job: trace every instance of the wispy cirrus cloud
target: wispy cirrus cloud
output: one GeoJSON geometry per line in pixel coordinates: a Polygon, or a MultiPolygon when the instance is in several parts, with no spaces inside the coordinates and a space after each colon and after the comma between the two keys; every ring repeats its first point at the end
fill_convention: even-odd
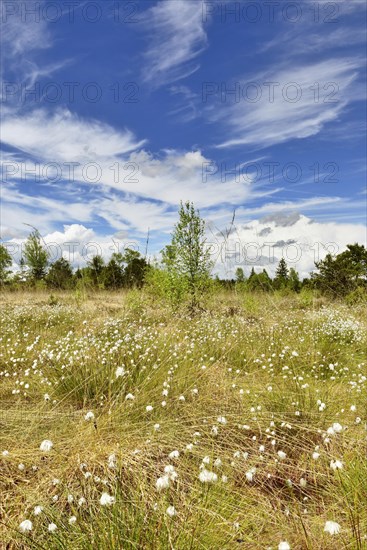
{"type": "MultiPolygon", "coordinates": [[[[341,117],[354,101],[365,100],[364,67],[364,57],[349,54],[365,41],[365,27],[363,15],[366,10],[365,0],[337,0],[331,3],[326,0],[321,0],[311,7],[307,0],[303,0],[297,4],[300,17],[296,24],[290,25],[280,15],[281,9],[278,5],[275,32],[271,38],[260,43],[257,52],[265,70],[236,78],[245,94],[247,84],[254,83],[261,87],[259,99],[252,101],[243,97],[234,105],[229,101],[221,105],[212,104],[206,111],[211,121],[223,123],[222,127],[231,136],[220,142],[219,147],[224,148],[246,145],[265,147],[323,134],[330,129],[343,134],[349,121],[341,121],[341,117]],[[274,99],[270,99],[269,85],[275,85],[274,99]],[[293,100],[299,91],[301,98],[293,100]],[[311,17],[312,8],[316,9],[311,17]]],[[[233,88],[234,79],[228,84],[228,88],[233,88]]],[[[249,95],[255,93],[253,87],[249,95]]]]}
{"type": "Polygon", "coordinates": [[[60,108],[51,113],[45,109],[37,109],[23,115],[16,114],[6,117],[2,126],[2,141],[8,145],[21,150],[28,156],[32,155],[40,159],[51,161],[84,162],[96,159],[111,158],[139,148],[144,144],[144,140],[136,140],[132,132],[128,130],[117,130],[109,125],[96,120],[82,118],[64,108],[60,108]]]}
{"type": "MultiPolygon", "coordinates": [[[[88,188],[105,191],[113,189],[117,193],[129,194],[132,202],[136,200],[152,200],[175,206],[182,200],[191,200],[199,207],[209,208],[225,203],[230,205],[240,203],[254,195],[261,194],[261,190],[252,185],[251,173],[245,182],[238,183],[234,175],[230,175],[224,183],[220,171],[213,172],[211,168],[211,159],[206,158],[199,150],[189,151],[167,150],[157,155],[143,149],[146,140],[137,140],[133,133],[127,129],[119,130],[95,120],[83,119],[65,109],[59,109],[51,115],[46,109],[39,109],[24,115],[15,114],[5,118],[2,130],[2,139],[7,146],[16,149],[16,154],[6,158],[5,175],[7,180],[19,180],[26,171],[28,161],[28,172],[33,163],[41,164],[40,171],[50,163],[58,163],[57,169],[63,171],[58,180],[63,185],[64,193],[68,189],[73,190],[78,182],[88,188]],[[84,167],[90,163],[95,163],[100,173],[99,177],[95,179],[86,177],[84,167]],[[68,179],[70,163],[77,163],[72,171],[73,177],[68,179]],[[15,168],[6,166],[13,163],[17,164],[15,168]]],[[[263,196],[277,191],[266,189],[263,196]]],[[[52,190],[56,192],[58,185],[54,185],[52,190]]],[[[46,177],[45,182],[53,178],[46,177]]]]}
{"type": "Polygon", "coordinates": [[[3,2],[1,6],[1,18],[0,22],[1,34],[0,44],[2,52],[0,72],[1,85],[0,96],[3,101],[2,106],[3,115],[20,110],[20,106],[17,102],[15,95],[6,92],[8,84],[11,90],[13,85],[30,89],[39,78],[51,76],[60,69],[71,63],[71,59],[62,59],[41,65],[38,61],[38,54],[52,47],[54,42],[48,19],[42,15],[46,4],[45,0],[27,0],[27,2],[14,0],[10,2],[3,2]]]}
{"type": "Polygon", "coordinates": [[[191,91],[189,87],[181,85],[174,85],[170,87],[170,92],[181,100],[181,104],[177,107],[169,112],[170,115],[176,116],[177,120],[184,122],[189,122],[195,119],[198,115],[198,97],[196,93],[191,91]]]}
{"type": "MultiPolygon", "coordinates": [[[[147,230],[167,232],[172,228],[178,203],[182,200],[191,200],[200,208],[214,208],[225,203],[233,205],[262,194],[259,188],[251,185],[251,180],[240,186],[233,177],[223,184],[220,173],[208,177],[208,181],[203,181],[203,167],[211,162],[198,151],[184,151],[168,150],[156,156],[142,148],[146,141],[136,139],[133,133],[128,130],[119,130],[99,121],[79,117],[64,108],[51,113],[44,109],[38,109],[26,114],[14,113],[5,117],[2,132],[3,143],[13,151],[3,153],[3,190],[2,237],[24,234],[24,223],[35,225],[45,234],[62,223],[92,224],[112,230],[128,230],[137,235],[146,234],[147,230]],[[97,181],[87,177],[84,168],[91,164],[97,167],[101,174],[97,181]],[[57,178],[53,181],[55,164],[57,178]],[[72,175],[69,167],[73,162],[72,175]],[[33,176],[34,171],[42,177],[33,176]]],[[[274,189],[263,194],[276,193],[274,189]]]]}
{"type": "MultiPolygon", "coordinates": [[[[240,206],[236,209],[236,219],[239,223],[244,220],[263,219],[265,224],[270,215],[274,222],[278,215],[284,220],[289,218],[293,219],[294,212],[301,212],[308,216],[316,217],[319,219],[334,221],[340,218],[343,212],[349,220],[357,219],[360,208],[360,201],[336,196],[314,196],[295,200],[284,200],[272,201],[264,199],[261,203],[244,205],[240,206]]],[[[228,209],[222,208],[218,208],[211,219],[219,226],[225,225],[228,221],[228,209]]],[[[364,222],[365,216],[361,215],[360,218],[364,222]]]]}
{"type": "Polygon", "coordinates": [[[212,121],[221,121],[228,129],[231,136],[217,146],[221,148],[243,145],[253,145],[265,147],[285,142],[292,139],[301,139],[316,135],[330,122],[336,121],[345,108],[352,102],[364,99],[364,88],[358,84],[359,73],[364,64],[362,59],[334,58],[319,62],[300,65],[296,62],[287,63],[274,70],[269,70],[240,81],[243,91],[250,82],[259,83],[263,90],[257,101],[251,101],[242,97],[238,103],[228,103],[207,110],[212,121]],[[265,88],[264,83],[272,84],[274,92],[271,100],[269,87],[265,88]]]}
{"type": "Polygon", "coordinates": [[[315,54],[319,56],[327,52],[332,54],[339,50],[343,50],[365,42],[366,35],[365,20],[366,4],[365,0],[337,0],[333,2],[326,0],[320,0],[315,4],[308,6],[308,0],[304,0],[298,6],[302,13],[313,12],[313,18],[302,17],[298,24],[287,28],[284,22],[279,21],[279,32],[270,40],[264,41],[259,52],[285,53],[287,57],[291,57],[315,54]],[[358,17],[360,13],[363,17],[358,17]]]}
{"type": "Polygon", "coordinates": [[[52,43],[52,36],[45,18],[29,15],[32,13],[36,14],[45,4],[44,0],[27,0],[27,4],[19,0],[14,0],[11,2],[3,3],[2,8],[2,14],[1,27],[2,35],[1,39],[2,47],[6,49],[4,53],[13,56],[17,56],[28,55],[36,50],[42,50],[50,47],[52,43]]]}
{"type": "Polygon", "coordinates": [[[288,56],[295,56],[314,53],[319,55],[331,50],[339,50],[365,42],[366,36],[365,26],[358,28],[347,25],[329,29],[324,33],[318,33],[310,23],[309,26],[305,25],[304,32],[299,32],[298,28],[292,29],[277,36],[273,39],[263,44],[261,48],[262,53],[276,49],[286,52],[288,56]],[[307,38],[305,35],[307,30],[307,38]]]}
{"type": "Polygon", "coordinates": [[[143,56],[144,64],[142,75],[143,80],[149,82],[152,86],[157,87],[180,80],[197,71],[200,66],[197,59],[207,45],[207,37],[203,21],[201,0],[195,2],[184,0],[161,0],[160,2],[145,12],[142,25],[148,35],[148,42],[147,49],[143,56]]]}
{"type": "Polygon", "coordinates": [[[167,203],[157,203],[146,200],[138,200],[133,197],[111,192],[101,192],[88,198],[87,192],[81,193],[79,197],[73,196],[68,193],[61,196],[55,193],[53,197],[33,196],[25,192],[12,188],[4,188],[2,199],[2,221],[0,237],[5,240],[15,235],[24,235],[26,223],[36,226],[42,234],[51,233],[53,229],[61,224],[88,224],[99,230],[103,227],[103,234],[106,230],[113,231],[125,231],[132,234],[136,238],[146,234],[147,230],[167,232],[171,229],[176,217],[176,213],[167,203]]]}
{"type": "MultiPolygon", "coordinates": [[[[366,11],[366,4],[365,0],[337,0],[333,3],[338,5],[338,13],[343,14],[347,14],[360,11],[366,11]]],[[[322,4],[326,5],[331,3],[327,0],[322,0],[322,4]]]]}

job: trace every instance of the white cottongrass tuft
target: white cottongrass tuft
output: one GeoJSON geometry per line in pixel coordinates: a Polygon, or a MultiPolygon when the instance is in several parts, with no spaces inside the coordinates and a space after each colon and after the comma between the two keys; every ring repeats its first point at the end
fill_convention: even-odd
{"type": "Polygon", "coordinates": [[[40,515],[42,513],[43,509],[43,507],[39,505],[38,505],[36,506],[35,506],[33,511],[34,515],[40,515]]]}
{"type": "Polygon", "coordinates": [[[170,478],[168,474],[158,478],[156,482],[156,487],[158,491],[161,491],[166,489],[169,488],[170,484],[170,478]]]}
{"type": "Polygon", "coordinates": [[[277,451],[279,452],[277,453],[279,458],[282,460],[284,460],[286,457],[287,456],[285,452],[281,451],[277,451]]]}
{"type": "Polygon", "coordinates": [[[339,534],[341,527],[337,522],[331,521],[326,521],[324,528],[324,532],[326,532],[330,534],[330,535],[339,534]]]}
{"type": "Polygon", "coordinates": [[[21,522],[19,526],[19,530],[23,533],[26,533],[31,531],[33,527],[33,525],[31,521],[29,520],[25,520],[21,522]]]}
{"type": "Polygon", "coordinates": [[[342,425],[340,423],[336,422],[334,423],[333,423],[332,427],[335,433],[340,433],[343,429],[342,425]]]}
{"type": "Polygon", "coordinates": [[[218,478],[216,473],[207,470],[206,468],[202,469],[199,475],[199,480],[203,483],[214,483],[216,482],[218,478]]]}
{"type": "Polygon", "coordinates": [[[114,454],[110,454],[108,458],[108,466],[111,470],[112,469],[116,468],[116,455],[114,454]]]}
{"type": "Polygon", "coordinates": [[[53,532],[56,531],[57,527],[58,526],[54,523],[50,523],[48,526],[48,530],[49,532],[53,532]]]}
{"type": "Polygon", "coordinates": [[[69,524],[72,525],[76,523],[77,519],[75,515],[74,515],[70,517],[68,521],[69,524]]]}
{"type": "Polygon", "coordinates": [[[84,418],[86,421],[90,421],[94,420],[95,416],[93,412],[92,411],[88,411],[84,417],[84,418]]]}
{"type": "Polygon", "coordinates": [[[281,541],[278,546],[278,550],[290,550],[291,548],[288,542],[286,541],[281,541]]]}
{"type": "Polygon", "coordinates": [[[178,450],[175,450],[170,453],[169,453],[168,457],[171,459],[175,459],[179,458],[180,454],[178,450]]]}
{"type": "Polygon", "coordinates": [[[176,515],[176,511],[174,507],[174,506],[170,505],[172,506],[168,506],[166,510],[166,514],[170,517],[172,517],[176,515]]]}
{"type": "Polygon", "coordinates": [[[252,483],[254,475],[256,472],[256,468],[254,467],[247,471],[245,475],[247,480],[252,483]]]}
{"type": "Polygon", "coordinates": [[[330,468],[332,468],[334,470],[341,469],[343,468],[343,464],[342,461],[338,460],[331,460],[330,464],[330,468]]]}
{"type": "Polygon", "coordinates": [[[114,504],[115,502],[115,497],[108,494],[109,493],[103,492],[100,498],[100,504],[103,506],[110,506],[114,504]]]}
{"type": "Polygon", "coordinates": [[[53,445],[52,441],[48,440],[43,440],[40,445],[40,450],[44,452],[47,452],[51,450],[53,446],[53,445]]]}
{"type": "Polygon", "coordinates": [[[164,470],[165,474],[168,474],[168,476],[171,481],[175,481],[177,479],[178,475],[173,465],[168,465],[164,467],[164,470]]]}
{"type": "Polygon", "coordinates": [[[327,429],[327,434],[330,435],[334,435],[337,433],[338,433],[342,432],[343,428],[341,424],[337,422],[334,422],[332,426],[327,429]]]}
{"type": "Polygon", "coordinates": [[[117,367],[115,373],[116,378],[122,377],[123,376],[127,373],[126,372],[124,368],[125,367],[119,366],[121,367],[117,367]]]}
{"type": "Polygon", "coordinates": [[[146,408],[146,412],[151,412],[153,410],[153,406],[149,405],[147,405],[146,408]]]}

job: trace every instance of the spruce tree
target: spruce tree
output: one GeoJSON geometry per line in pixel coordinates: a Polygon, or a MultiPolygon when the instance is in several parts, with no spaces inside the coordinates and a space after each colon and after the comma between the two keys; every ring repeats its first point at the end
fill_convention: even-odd
{"type": "Polygon", "coordinates": [[[289,271],[286,262],[282,257],[277,267],[274,280],[274,286],[276,289],[280,289],[286,287],[289,277],[289,271]]]}

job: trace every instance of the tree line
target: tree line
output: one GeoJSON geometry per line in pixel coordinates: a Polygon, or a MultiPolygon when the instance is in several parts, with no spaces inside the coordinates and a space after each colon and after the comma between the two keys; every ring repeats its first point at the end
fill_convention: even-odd
{"type": "Polygon", "coordinates": [[[67,290],[79,287],[101,289],[141,288],[146,284],[156,295],[168,299],[174,306],[187,301],[192,309],[199,308],[203,295],[216,285],[257,292],[299,292],[304,288],[315,289],[334,298],[349,296],[360,298],[365,298],[367,290],[367,250],[362,244],[349,244],[344,252],[336,255],[327,254],[323,260],[314,263],[316,270],[311,273],[309,278],[300,280],[299,275],[293,267],[289,268],[283,257],[279,262],[273,279],[264,269],[257,274],[253,267],[250,274],[246,279],[243,267],[238,267],[233,280],[225,280],[211,276],[214,265],[210,258],[210,254],[205,235],[205,223],[192,203],[181,203],[179,211],[179,219],[173,230],[171,242],[161,251],[161,260],[150,262],[137,251],[126,248],[123,253],[114,252],[107,264],[101,255],[95,255],[85,267],[74,270],[69,261],[62,257],[53,262],[49,262],[49,255],[38,230],[32,231],[25,244],[19,271],[15,273],[11,273],[12,259],[6,247],[0,243],[0,283],[2,287],[15,288],[22,286],[44,287],[57,290],[67,290]]]}
{"type": "Polygon", "coordinates": [[[35,229],[29,236],[24,246],[24,251],[20,261],[20,270],[12,275],[8,268],[12,265],[12,259],[5,246],[0,244],[0,280],[2,285],[13,285],[24,283],[28,286],[45,287],[57,290],[67,290],[82,286],[87,288],[108,289],[130,288],[143,286],[146,271],[149,266],[146,260],[137,251],[127,248],[122,252],[113,253],[107,264],[101,255],[94,255],[85,267],[79,268],[74,271],[70,262],[62,257],[53,262],[49,262],[49,255],[46,248],[43,244],[40,233],[35,229]]]}

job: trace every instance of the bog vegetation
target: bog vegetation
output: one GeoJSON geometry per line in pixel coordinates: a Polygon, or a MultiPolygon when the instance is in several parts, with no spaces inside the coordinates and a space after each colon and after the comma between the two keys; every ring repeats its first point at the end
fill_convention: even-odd
{"type": "Polygon", "coordinates": [[[366,384],[366,250],[359,244],[350,245],[344,253],[322,260],[308,280],[303,282],[282,260],[273,279],[264,272],[245,276],[240,268],[233,283],[211,278],[212,265],[205,244],[205,225],[192,205],[185,204],[160,264],[151,263],[132,249],[113,256],[107,264],[98,256],[76,273],[63,258],[50,265],[41,236],[35,231],[29,237],[20,274],[10,276],[11,258],[4,247],[0,248],[1,292],[0,408],[1,436],[0,461],[0,533],[1,547],[12,549],[219,549],[325,550],[366,548],[367,539],[366,384]]]}

